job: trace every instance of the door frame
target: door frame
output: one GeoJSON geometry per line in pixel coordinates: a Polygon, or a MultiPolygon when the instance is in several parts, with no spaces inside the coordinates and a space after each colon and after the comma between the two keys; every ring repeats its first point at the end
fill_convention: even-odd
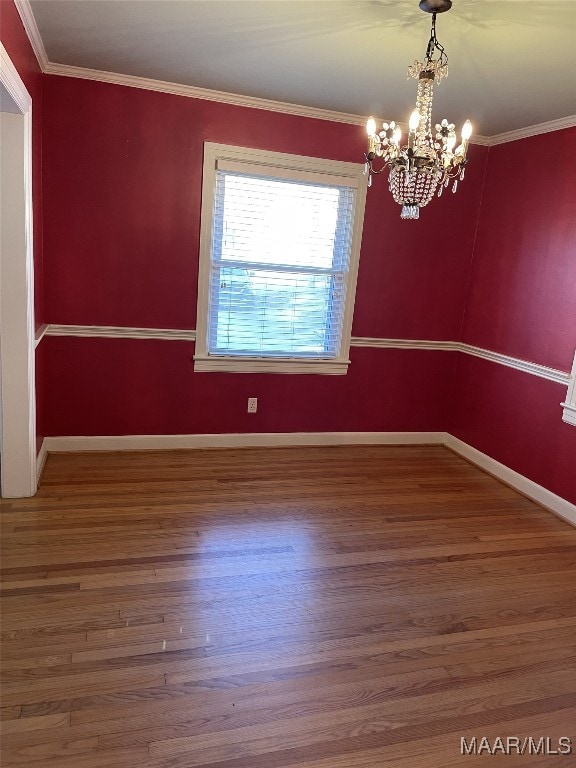
{"type": "Polygon", "coordinates": [[[1,495],[6,498],[13,498],[33,496],[37,488],[34,287],[32,176],[32,99],[3,45],[0,42],[0,80],[19,112],[15,116],[19,120],[10,130],[11,152],[4,151],[2,158],[3,172],[9,174],[9,193],[2,189],[2,236],[0,252],[0,444],[1,455],[0,482],[1,495]]]}

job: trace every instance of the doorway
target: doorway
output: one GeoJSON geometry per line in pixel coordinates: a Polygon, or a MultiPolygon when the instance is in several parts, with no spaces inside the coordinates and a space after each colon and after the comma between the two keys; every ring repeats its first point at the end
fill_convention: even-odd
{"type": "Polygon", "coordinates": [[[2,497],[11,498],[33,496],[37,488],[34,325],[34,281],[32,207],[32,100],[4,48],[0,43],[0,213],[1,227],[0,250],[0,489],[2,497]]]}

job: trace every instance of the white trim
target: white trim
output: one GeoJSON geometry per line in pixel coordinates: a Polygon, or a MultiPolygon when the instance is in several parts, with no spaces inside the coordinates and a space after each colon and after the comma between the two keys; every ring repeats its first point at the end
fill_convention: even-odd
{"type": "Polygon", "coordinates": [[[36,328],[35,337],[35,347],[37,348],[40,343],[46,334],[48,329],[48,325],[44,324],[36,328]]]}
{"type": "Polygon", "coordinates": [[[25,30],[35,55],[41,70],[45,72],[50,65],[48,59],[45,49],[32,9],[28,0],[14,0],[16,8],[22,21],[25,30]]]}
{"type": "MultiPolygon", "coordinates": [[[[322,173],[315,170],[305,170],[301,168],[297,169],[274,163],[273,177],[293,181],[309,181],[312,173],[315,183],[322,184],[358,188],[357,177],[339,175],[326,170],[322,173]]],[[[223,159],[217,156],[216,163],[216,170],[255,176],[270,177],[270,163],[265,163],[223,159]]],[[[286,162],[290,163],[290,155],[284,155],[286,162]]],[[[335,161],[331,161],[330,165],[334,165],[335,161]]]]}
{"type": "Polygon", "coordinates": [[[571,524],[576,526],[576,506],[545,488],[448,433],[444,442],[445,446],[480,468],[539,504],[571,524]]]}
{"type": "Polygon", "coordinates": [[[196,337],[195,330],[162,329],[152,328],[105,326],[91,326],[50,324],[46,327],[45,336],[64,336],[94,338],[117,338],[140,339],[177,340],[195,341],[196,337]]]}
{"type": "Polygon", "coordinates": [[[495,135],[488,139],[488,146],[495,146],[500,144],[523,139],[576,126],[576,115],[572,115],[566,117],[534,125],[495,135]]]}
{"type": "MultiPolygon", "coordinates": [[[[141,77],[49,62],[44,70],[47,74],[84,79],[176,95],[238,106],[282,113],[302,117],[359,126],[364,126],[366,122],[366,115],[358,115],[250,96],[225,92],[141,77]]],[[[490,147],[499,144],[570,127],[576,124],[576,117],[571,116],[491,136],[475,135],[469,140],[471,144],[490,147]]]]}
{"type": "MultiPolygon", "coordinates": [[[[296,116],[365,127],[367,116],[329,110],[256,97],[248,96],[147,78],[67,65],[57,64],[49,62],[44,70],[47,74],[77,78],[137,88],[197,99],[268,111],[278,112],[296,116]]],[[[474,135],[470,140],[471,144],[488,147],[570,127],[576,126],[576,116],[566,117],[490,136],[474,135]]]]}
{"type": "Polygon", "coordinates": [[[563,421],[569,424],[576,426],[576,407],[566,402],[560,403],[563,407],[563,421]]]}
{"type": "Polygon", "coordinates": [[[153,91],[247,108],[258,109],[314,119],[363,126],[366,120],[363,116],[284,102],[269,99],[226,92],[154,79],[49,62],[44,70],[46,74],[84,79],[153,91]]]}
{"type": "Polygon", "coordinates": [[[569,424],[576,426],[576,352],[575,354],[572,369],[569,381],[567,394],[565,402],[561,403],[563,407],[563,421],[569,424]]]}
{"type": "Polygon", "coordinates": [[[151,435],[96,436],[64,437],[47,437],[44,441],[49,452],[159,450],[258,447],[293,446],[354,445],[440,445],[444,443],[445,433],[441,432],[295,432],[293,433],[239,433],[217,434],[151,435]]]}
{"type": "Polygon", "coordinates": [[[551,381],[561,384],[567,384],[569,379],[569,374],[563,371],[547,367],[540,364],[506,355],[501,353],[473,346],[462,342],[459,346],[459,351],[463,352],[470,355],[501,364],[523,372],[529,373],[545,379],[551,381]]]}
{"type": "Polygon", "coordinates": [[[44,467],[48,454],[48,450],[47,443],[46,439],[43,439],[41,447],[37,457],[37,471],[36,469],[37,484],[39,485],[44,467]]]}
{"type": "Polygon", "coordinates": [[[11,60],[3,44],[0,41],[0,65],[1,79],[3,84],[22,114],[30,111],[32,106],[32,100],[25,86],[11,60]]]}
{"type": "Polygon", "coordinates": [[[367,187],[363,163],[355,163],[323,158],[257,149],[211,142],[204,142],[204,161],[207,170],[215,171],[217,167],[247,168],[246,173],[250,173],[250,166],[267,167],[267,174],[270,168],[287,171],[282,176],[286,178],[294,178],[300,180],[304,177],[298,172],[305,172],[309,174],[325,174],[327,178],[322,178],[320,183],[330,183],[357,188],[367,187]]]}
{"type": "Polygon", "coordinates": [[[346,374],[350,363],[349,359],[341,360],[325,360],[274,358],[265,359],[250,357],[206,356],[194,355],[194,372],[201,372],[262,373],[287,374],[315,374],[342,375],[346,374]]]}
{"type": "Polygon", "coordinates": [[[523,372],[532,374],[556,383],[567,384],[570,376],[567,372],[552,368],[494,351],[467,344],[462,342],[402,339],[383,339],[364,337],[352,337],[351,346],[375,348],[396,349],[415,349],[445,351],[456,351],[510,367],[523,372]]]}
{"type": "Polygon", "coordinates": [[[349,363],[349,350],[367,187],[367,180],[362,164],[234,146],[205,141],[203,168],[197,306],[197,342],[193,370],[200,372],[215,372],[345,374],[349,363]],[[208,349],[208,333],[213,221],[217,167],[232,167],[237,168],[259,167],[258,173],[265,169],[267,175],[275,175],[278,168],[283,178],[306,179],[313,183],[319,175],[323,183],[354,187],[355,193],[349,262],[345,278],[345,294],[338,350],[334,358],[324,360],[316,358],[281,359],[235,356],[210,356],[208,349]]]}
{"type": "MultiPolygon", "coordinates": [[[[296,104],[264,98],[238,94],[137,76],[69,65],[48,62],[43,69],[45,74],[83,79],[136,88],[197,99],[217,102],[247,108],[258,109],[325,121],[341,123],[364,127],[367,119],[366,115],[361,115],[296,104]]],[[[491,146],[491,138],[480,135],[475,135],[470,139],[470,143],[485,146],[491,146]]]]}
{"type": "Polygon", "coordinates": [[[355,347],[362,347],[384,349],[416,349],[446,351],[462,351],[460,342],[445,341],[404,339],[377,338],[365,337],[352,337],[351,345],[355,347]]]}
{"type": "Polygon", "coordinates": [[[0,80],[19,110],[21,114],[3,114],[2,169],[2,185],[7,185],[10,191],[9,195],[2,189],[2,241],[0,249],[0,409],[1,494],[7,498],[29,497],[36,493],[37,485],[34,301],[33,205],[32,196],[32,99],[4,47],[0,43],[0,80]]]}
{"type": "MultiPolygon", "coordinates": [[[[393,339],[365,337],[351,337],[351,346],[369,348],[450,351],[460,352],[493,362],[561,384],[568,385],[571,376],[567,372],[486,349],[460,342],[440,340],[393,339]]],[[[133,327],[62,325],[51,324],[43,327],[42,336],[73,336],[78,337],[183,340],[196,341],[196,330],[191,330],[141,328],[133,327]]],[[[217,364],[217,358],[210,358],[210,365],[217,364]]],[[[198,354],[198,364],[202,365],[203,357],[198,354]]],[[[37,338],[37,344],[41,339],[37,338]]]]}

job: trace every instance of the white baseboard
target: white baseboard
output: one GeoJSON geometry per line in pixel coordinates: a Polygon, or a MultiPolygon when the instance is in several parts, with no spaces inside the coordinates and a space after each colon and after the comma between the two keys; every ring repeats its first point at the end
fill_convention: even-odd
{"type": "Polygon", "coordinates": [[[47,459],[48,451],[47,439],[44,438],[39,452],[37,456],[37,468],[36,470],[37,484],[39,484],[46,460],[47,459]]]}
{"type": "Polygon", "coordinates": [[[503,482],[576,527],[576,505],[571,503],[524,476],[453,436],[447,433],[445,438],[444,445],[470,462],[503,482]]]}
{"type": "Polygon", "coordinates": [[[152,435],[137,435],[81,437],[48,437],[43,441],[49,452],[148,450],[188,449],[293,446],[314,446],[368,444],[381,445],[444,444],[445,432],[295,432],[293,433],[240,433],[218,434],[152,435]]]}

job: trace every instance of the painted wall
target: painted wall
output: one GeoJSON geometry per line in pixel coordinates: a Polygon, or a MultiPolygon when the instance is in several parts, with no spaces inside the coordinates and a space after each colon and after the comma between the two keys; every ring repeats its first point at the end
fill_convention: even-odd
{"type": "MultiPolygon", "coordinates": [[[[34,250],[34,290],[35,328],[44,324],[43,221],[42,194],[42,131],[43,119],[42,98],[43,76],[19,15],[12,0],[0,0],[0,39],[26,87],[32,99],[32,129],[33,133],[32,164],[33,226],[34,250]]],[[[36,375],[37,407],[42,396],[43,385],[41,361],[37,350],[36,359],[36,375]]],[[[43,440],[43,423],[40,413],[37,412],[37,428],[36,443],[39,451],[43,440]]]]}
{"type": "MultiPolygon", "coordinates": [[[[576,217],[574,211],[574,191],[576,187],[576,129],[568,129],[490,148],[489,158],[463,329],[463,341],[569,372],[576,347],[576,217]],[[526,157],[538,157],[538,163],[527,162],[526,157]]],[[[561,421],[560,403],[566,396],[566,387],[481,360],[460,356],[454,387],[455,397],[451,431],[459,438],[565,498],[576,502],[576,428],[561,421]]]]}
{"type": "MultiPolygon", "coordinates": [[[[358,162],[366,145],[363,128],[82,80],[47,75],[45,82],[44,177],[46,318],[49,323],[191,329],[195,328],[202,156],[204,140],[358,162]]],[[[447,397],[455,360],[451,354],[352,349],[352,364],[346,377],[193,373],[193,344],[167,341],[133,341],[48,338],[47,343],[45,402],[46,435],[211,433],[244,431],[369,430],[438,430],[445,424],[447,397]],[[246,397],[259,397],[258,415],[246,416],[246,397]]],[[[469,175],[457,194],[431,204],[417,224],[400,220],[400,208],[391,200],[384,177],[370,191],[366,212],[353,331],[355,336],[454,339],[460,332],[486,151],[475,146],[469,175]]]]}
{"type": "MultiPolygon", "coordinates": [[[[363,128],[80,80],[45,75],[43,116],[44,288],[45,321],[58,324],[115,325],[189,329],[195,328],[202,148],[205,140],[358,162],[364,146],[363,128]]],[[[47,338],[43,343],[42,421],[46,435],[132,434],[331,430],[449,430],[456,436],[566,498],[576,501],[573,479],[576,431],[561,421],[562,386],[482,360],[449,353],[391,350],[351,349],[351,369],[346,377],[194,374],[192,363],[193,345],[182,342],[99,339],[47,338]],[[247,396],[259,397],[258,415],[245,414],[247,396]]],[[[368,195],[353,332],[357,336],[427,339],[457,339],[568,371],[576,343],[576,247],[570,193],[575,185],[574,131],[563,131],[485,150],[474,146],[466,181],[457,193],[433,202],[417,224],[402,222],[381,178],[368,195]],[[530,152],[539,152],[541,180],[533,179],[534,165],[524,162],[530,152]]]]}
{"type": "Polygon", "coordinates": [[[45,413],[48,434],[80,435],[163,434],[322,431],[440,431],[447,418],[445,393],[449,391],[454,372],[455,356],[450,353],[427,351],[351,349],[352,363],[346,376],[195,373],[191,363],[193,344],[182,341],[140,340],[49,337],[44,340],[47,361],[46,386],[51,406],[45,413]],[[248,396],[258,396],[258,413],[246,414],[248,396]]]}

